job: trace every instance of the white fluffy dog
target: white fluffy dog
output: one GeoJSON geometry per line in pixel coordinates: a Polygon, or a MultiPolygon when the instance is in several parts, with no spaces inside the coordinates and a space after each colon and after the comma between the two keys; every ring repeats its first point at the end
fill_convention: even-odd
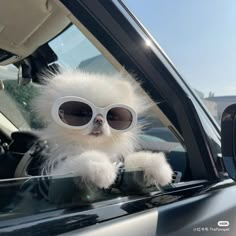
{"type": "Polygon", "coordinates": [[[34,108],[47,124],[46,128],[41,131],[41,139],[45,139],[49,141],[51,148],[50,153],[50,157],[45,163],[44,169],[49,174],[75,174],[80,176],[87,182],[93,183],[100,188],[107,188],[113,184],[117,176],[120,157],[124,162],[125,169],[136,168],[143,168],[147,184],[165,185],[171,182],[173,173],[171,167],[167,162],[163,153],[154,153],[146,151],[141,151],[135,152],[138,147],[138,135],[141,131],[141,126],[138,122],[136,125],[131,119],[135,119],[135,114],[139,115],[143,115],[147,109],[148,105],[145,99],[137,93],[138,85],[120,74],[111,76],[81,72],[82,71],[68,71],[52,76],[49,75],[46,79],[47,83],[40,96],[35,99],[34,108]],[[122,105],[133,111],[125,111],[125,114],[113,114],[123,112],[123,108],[114,111],[109,108],[117,107],[116,103],[122,105]],[[127,126],[127,122],[132,122],[133,128],[127,126]],[[78,106],[84,111],[78,111],[78,106]],[[89,110],[88,106],[93,108],[89,110]]]}

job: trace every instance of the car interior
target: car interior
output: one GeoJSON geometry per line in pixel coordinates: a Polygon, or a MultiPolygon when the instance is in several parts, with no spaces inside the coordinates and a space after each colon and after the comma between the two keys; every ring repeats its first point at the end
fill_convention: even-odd
{"type": "Polygon", "coordinates": [[[0,49],[1,47],[0,56],[0,65],[5,65],[16,62],[28,56],[33,53],[36,49],[54,37],[64,29],[70,22],[63,11],[52,1],[45,0],[33,1],[27,0],[22,4],[16,0],[10,1],[5,1],[1,4],[0,15],[0,49]]]}
{"type": "MultiPolygon", "coordinates": [[[[10,95],[8,82],[13,77],[8,78],[9,74],[9,64],[13,67],[16,72],[14,76],[15,83],[14,94],[18,91],[29,90],[28,86],[32,83],[39,87],[43,87],[42,82],[39,75],[45,70],[50,70],[55,72],[62,66],[58,62],[58,56],[56,51],[50,46],[50,42],[59,37],[75,23],[83,33],[101,53],[103,64],[109,62],[109,72],[113,70],[112,66],[117,70],[122,70],[122,67],[84,27],[74,20],[72,16],[65,10],[60,7],[59,3],[49,0],[39,0],[37,1],[25,0],[23,5],[19,0],[10,1],[4,0],[4,4],[1,4],[0,13],[0,79],[2,84],[0,92],[0,180],[0,185],[9,187],[4,180],[21,179],[27,182],[25,189],[29,188],[30,179],[34,182],[39,173],[36,171],[39,166],[43,155],[47,155],[47,142],[39,141],[37,135],[31,131],[30,125],[24,129],[15,123],[24,118],[24,113],[22,116],[22,106],[10,106],[16,111],[11,118],[11,114],[7,114],[2,104],[4,93],[10,95]]],[[[185,181],[191,180],[191,171],[188,165],[188,160],[187,153],[184,146],[184,140],[165,115],[158,107],[158,105],[154,105],[152,109],[152,115],[140,138],[140,145],[141,149],[156,152],[162,151],[166,153],[168,160],[175,172],[173,180],[173,184],[177,184],[185,181]]],[[[120,191],[127,193],[148,192],[157,191],[156,186],[148,189],[144,191],[143,176],[140,170],[135,172],[124,171],[120,174],[124,176],[119,179],[113,190],[106,191],[106,196],[112,192],[117,196],[121,195],[120,191]],[[118,185],[119,191],[116,190],[118,185]]],[[[58,183],[53,186],[51,192],[54,192],[54,200],[60,184],[64,184],[66,178],[62,178],[58,183]]],[[[15,191],[17,185],[14,185],[13,191],[5,191],[5,200],[15,191]]],[[[93,63],[90,68],[86,63],[85,70],[93,70],[93,63]]],[[[86,193],[80,199],[86,200],[86,193]]],[[[13,95],[14,104],[18,104],[13,95]]],[[[173,187],[175,185],[169,185],[166,189],[173,187]]],[[[97,197],[90,198],[90,202],[97,197]]],[[[39,188],[44,188],[42,183],[39,188]]],[[[5,109],[9,110],[10,105],[5,109]]],[[[156,102],[150,100],[153,104],[156,102]]],[[[66,201],[66,195],[63,201],[66,201]]],[[[83,69],[81,65],[79,69],[83,69]]],[[[146,93],[142,89],[142,93],[146,93]]]]}

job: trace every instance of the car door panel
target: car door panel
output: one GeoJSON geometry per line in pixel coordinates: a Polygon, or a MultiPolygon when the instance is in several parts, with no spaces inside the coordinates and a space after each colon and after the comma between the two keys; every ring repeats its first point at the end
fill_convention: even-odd
{"type": "Polygon", "coordinates": [[[191,235],[195,233],[199,233],[199,235],[235,235],[236,227],[236,216],[235,218],[236,204],[235,200],[236,198],[236,186],[231,186],[233,187],[224,188],[217,190],[195,197],[177,202],[164,206],[159,207],[158,212],[159,218],[157,226],[157,235],[172,235],[176,236],[191,235]],[[229,226],[219,226],[220,222],[229,222],[229,226]]]}
{"type": "Polygon", "coordinates": [[[156,209],[152,209],[141,213],[137,213],[132,215],[123,217],[113,220],[82,229],[74,231],[70,233],[62,234],[64,236],[99,236],[112,235],[116,236],[120,235],[139,236],[151,236],[155,235],[158,219],[158,212],[156,209]]]}
{"type": "Polygon", "coordinates": [[[224,184],[220,189],[208,192],[198,196],[193,197],[156,208],[127,216],[122,217],[72,232],[64,234],[66,236],[78,236],[76,235],[85,236],[98,236],[103,235],[116,236],[121,235],[134,236],[156,236],[154,235],[160,236],[165,235],[176,236],[191,235],[195,233],[201,233],[198,235],[235,235],[236,227],[236,219],[235,215],[236,205],[235,201],[236,197],[236,185],[227,188],[223,188],[224,184]],[[220,225],[220,222],[229,222],[228,225],[220,225]]]}

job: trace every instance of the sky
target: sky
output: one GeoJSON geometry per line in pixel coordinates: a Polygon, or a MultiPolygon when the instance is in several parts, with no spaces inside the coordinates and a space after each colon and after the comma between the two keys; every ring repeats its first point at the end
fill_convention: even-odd
{"type": "Polygon", "coordinates": [[[177,68],[185,80],[194,88],[204,93],[206,98],[211,90],[215,96],[236,95],[236,0],[142,0],[122,0],[133,13],[138,18],[157,41],[177,68]]]}

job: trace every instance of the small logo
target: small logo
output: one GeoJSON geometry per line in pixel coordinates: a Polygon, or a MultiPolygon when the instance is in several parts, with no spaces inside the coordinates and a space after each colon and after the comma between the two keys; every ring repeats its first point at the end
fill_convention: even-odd
{"type": "Polygon", "coordinates": [[[229,221],[218,221],[218,223],[217,223],[219,227],[228,227],[229,225],[229,221]]]}

